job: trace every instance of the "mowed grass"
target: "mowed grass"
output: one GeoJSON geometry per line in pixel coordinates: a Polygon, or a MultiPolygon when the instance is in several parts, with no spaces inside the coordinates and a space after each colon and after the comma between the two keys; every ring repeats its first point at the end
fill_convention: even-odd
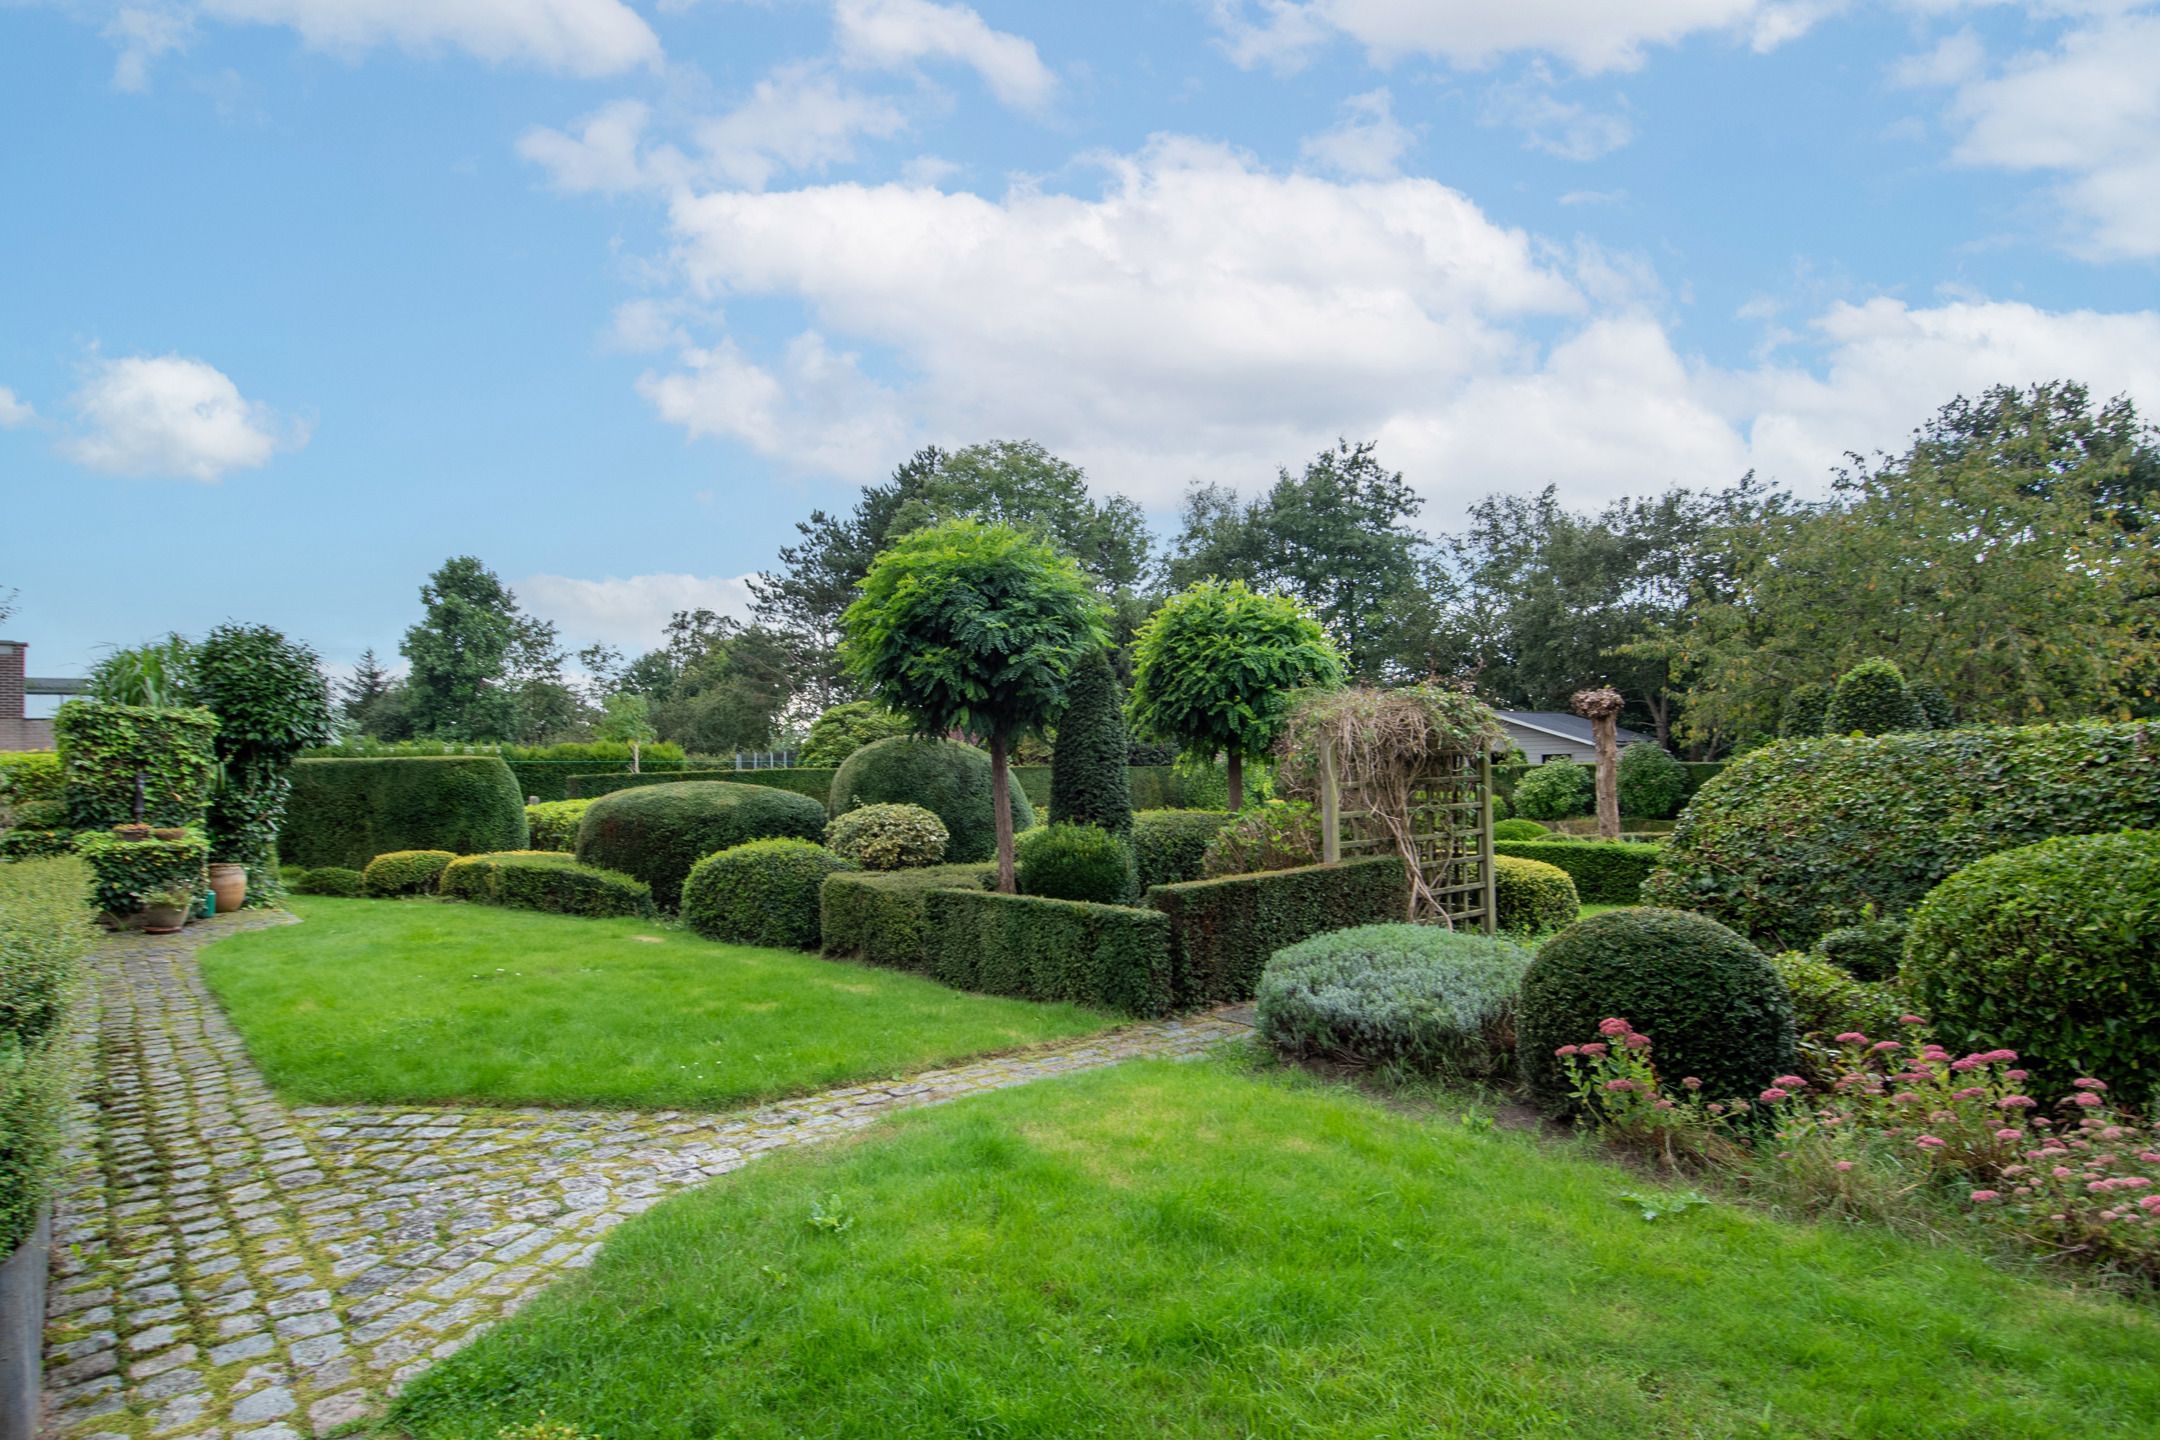
{"type": "Polygon", "coordinates": [[[788,951],[716,944],[652,921],[574,918],[443,902],[294,898],[303,923],[232,936],[202,951],[203,972],[276,1091],[295,1103],[479,1103],[658,1108],[718,1108],[933,1067],[946,1061],[1090,1033],[1117,1024],[1117,1018],[1085,1009],[964,994],[915,976],[788,951]]]}
{"type": "Polygon", "coordinates": [[[1218,1061],[1137,1063],[912,1113],[863,1137],[772,1158],[660,1206],[616,1231],[594,1265],[410,1386],[391,1420],[420,1440],[482,1440],[542,1414],[605,1440],[819,1437],[1464,1437],[2069,1437],[2160,1434],[2160,1324],[2144,1309],[2002,1275],[1957,1247],[1928,1248],[1889,1234],[1800,1225],[1718,1202],[1647,1223],[1627,1193],[1658,1188],[1620,1168],[1544,1139],[1399,1112],[1353,1092],[1218,1061]]]}

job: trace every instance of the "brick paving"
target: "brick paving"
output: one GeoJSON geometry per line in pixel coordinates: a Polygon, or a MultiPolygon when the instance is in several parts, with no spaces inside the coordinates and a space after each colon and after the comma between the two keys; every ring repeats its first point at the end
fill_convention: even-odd
{"type": "Polygon", "coordinates": [[[193,953],[208,938],[287,919],[268,911],[196,925],[179,937],[115,936],[100,949],[84,1030],[96,1071],[73,1130],[70,1185],[57,1203],[47,1350],[48,1436],[107,1440],[300,1440],[368,1417],[411,1376],[472,1340],[562,1274],[589,1262],[607,1230],[672,1192],[732,1171],[765,1152],[855,1131],[890,1112],[1144,1056],[1192,1056],[1247,1029],[1222,1015],[1135,1024],[1101,1036],[740,1111],[715,1114],[532,1109],[283,1107],[269,1091],[202,983],[193,953]]]}

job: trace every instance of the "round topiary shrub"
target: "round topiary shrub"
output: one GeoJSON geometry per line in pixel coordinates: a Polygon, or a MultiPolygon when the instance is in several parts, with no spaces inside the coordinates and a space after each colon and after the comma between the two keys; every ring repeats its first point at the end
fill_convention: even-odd
{"type": "Polygon", "coordinates": [[[1528,770],[1515,785],[1513,805],[1519,815],[1538,820],[1556,820],[1588,814],[1594,799],[1594,783],[1587,768],[1571,761],[1551,761],[1528,770]]]}
{"type": "Polygon", "coordinates": [[[1873,658],[1856,665],[1838,680],[1828,703],[1823,733],[1840,736],[1868,736],[1929,729],[1923,704],[1910,692],[1900,668],[1886,659],[1873,658]]]}
{"type": "Polygon", "coordinates": [[[1267,802],[1236,815],[1218,831],[1205,852],[1202,868],[1204,878],[1289,869],[1321,864],[1323,853],[1319,816],[1310,805],[1302,802],[1267,802]]]}
{"type": "Polygon", "coordinates": [[[575,854],[579,862],[625,873],[650,885],[655,903],[668,910],[678,907],[685,878],[700,858],[756,840],[785,838],[816,842],[824,835],[825,813],[814,799],[778,788],[721,782],[683,781],[620,790],[594,800],[580,822],[575,854]]]}
{"type": "Polygon", "coordinates": [[[1989,856],[1949,876],[1926,897],[1912,916],[1901,975],[1932,1022],[1938,1041],[1954,1049],[2013,1048],[2050,1089],[2033,1095],[2051,1104],[2070,1079],[2094,1075],[2122,1093],[2125,1103],[2142,1109],[2160,1084],[2160,830],[2062,837],[1989,856]]]}
{"type": "Polygon", "coordinates": [[[1189,882],[1203,878],[1206,852],[1215,835],[1233,818],[1224,810],[1157,809],[1135,812],[1132,837],[1141,890],[1158,885],[1189,882]]]}
{"type": "Polygon", "coordinates": [[[820,891],[826,876],[859,868],[854,862],[814,843],[798,839],[763,839],[732,847],[699,860],[681,886],[681,919],[700,935],[723,942],[815,950],[820,942],[820,891]]]}
{"type": "Polygon", "coordinates": [[[436,893],[443,870],[458,857],[448,850],[406,850],[386,853],[372,858],[361,871],[363,887],[367,895],[380,898],[424,895],[436,893]]]}
{"type": "Polygon", "coordinates": [[[1608,1017],[1624,1018],[1653,1042],[1652,1058],[1666,1084],[1698,1077],[1704,1098],[1752,1097],[1795,1062],[1795,1022],[1791,999],[1771,962],[1745,939],[1706,917],[1672,910],[1641,908],[1608,912],[1580,921],[1543,944],[1525,975],[1517,1015],[1518,1055],[1524,1080],[1539,1103],[1558,1111],[1571,1102],[1555,1053],[1559,1046],[1598,1041],[1597,1026],[1608,1017]]]}
{"type": "Polygon", "coordinates": [[[1497,820],[1493,828],[1494,841],[1544,841],[1558,838],[1546,827],[1533,820],[1521,818],[1497,820]]]}
{"type": "Polygon", "coordinates": [[[529,804],[525,808],[530,838],[529,845],[532,850],[568,853],[574,851],[578,827],[585,812],[594,801],[587,799],[570,799],[529,804]]]}
{"type": "Polygon", "coordinates": [[[1498,855],[1493,860],[1498,928],[1506,931],[1527,934],[1539,934],[1559,930],[1576,922],[1580,912],[1579,891],[1568,872],[1548,862],[1498,855]]]}
{"type": "Polygon", "coordinates": [[[329,866],[299,871],[297,877],[288,872],[283,878],[288,889],[298,894],[339,897],[359,897],[368,893],[363,872],[346,867],[329,866]]]}
{"type": "Polygon", "coordinates": [[[1263,969],[1256,990],[1258,1028],[1266,1039],[1288,1053],[1408,1067],[1419,1072],[1464,1077],[1486,1076],[1503,1067],[1511,1051],[1515,999],[1531,953],[1505,939],[1412,924],[1377,924],[1320,935],[1277,951],[1263,969]]]}
{"type": "MultiPolygon", "coordinates": [[[[946,863],[971,863],[989,859],[995,854],[994,816],[991,803],[991,766],[986,752],[953,741],[894,738],[868,744],[851,753],[835,774],[830,791],[830,811],[835,818],[866,805],[885,803],[915,804],[934,812],[949,832],[946,863]]],[[[1015,833],[1035,824],[1034,808],[1017,782],[1009,786],[1009,807],[1015,833]]]]}
{"type": "Polygon", "coordinates": [[[1115,905],[1130,905],[1139,895],[1138,873],[1131,845],[1121,837],[1090,824],[1055,824],[1026,832],[1015,841],[1016,883],[1021,894],[1115,905]]]}
{"type": "Polygon", "coordinates": [[[1637,743],[1626,746],[1620,753],[1617,770],[1618,797],[1622,816],[1639,819],[1668,819],[1678,812],[1686,791],[1687,775],[1683,765],[1661,746],[1653,743],[1637,743]]]}
{"type": "Polygon", "coordinates": [[[871,804],[848,812],[831,821],[825,832],[826,845],[835,853],[858,863],[865,870],[887,871],[941,864],[951,839],[945,825],[933,812],[915,804],[871,804]]]}

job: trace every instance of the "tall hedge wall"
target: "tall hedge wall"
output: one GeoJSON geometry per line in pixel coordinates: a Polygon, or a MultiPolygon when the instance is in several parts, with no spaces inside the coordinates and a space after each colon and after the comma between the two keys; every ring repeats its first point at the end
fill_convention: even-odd
{"type": "Polygon", "coordinates": [[[1275,951],[1321,932],[1404,919],[1409,887],[1400,857],[1383,856],[1327,865],[1232,876],[1150,888],[1145,903],[1169,916],[1172,924],[1172,977],[1174,1006],[1182,1009],[1252,998],[1261,968],[1275,951]]]}
{"type": "Polygon", "coordinates": [[[1986,728],[1778,742],[1733,762],[1685,810],[1644,893],[1650,903],[1703,912],[1766,944],[1800,949],[1830,929],[1857,922],[1869,903],[1886,919],[1905,915],[1943,878],[1986,855],[2066,834],[2160,828],[2160,722],[1986,728]]]}
{"type": "Polygon", "coordinates": [[[1170,917],[1156,910],[972,890],[936,889],[926,895],[932,977],[960,989],[1046,1001],[1068,1001],[1143,1016],[1163,1015],[1173,1007],[1170,917]]]}
{"type": "Polygon", "coordinates": [[[1495,841],[1496,854],[1552,864],[1571,875],[1582,903],[1631,905],[1641,903],[1643,885],[1658,863],[1663,847],[1646,843],[1579,841],[1495,841]]]}
{"type": "Polygon", "coordinates": [[[402,756],[398,757],[300,760],[292,769],[293,786],[279,847],[283,861],[305,868],[336,866],[359,869],[375,855],[397,850],[446,850],[461,854],[524,850],[528,839],[522,792],[508,765],[498,756],[402,756]]]}
{"type": "MultiPolygon", "coordinates": [[[[681,781],[714,781],[771,786],[791,790],[829,804],[829,792],[836,769],[804,767],[755,770],[681,770],[654,772],[649,766],[645,773],[574,773],[558,781],[563,793],[552,796],[538,789],[526,791],[549,798],[594,798],[621,788],[681,781]]],[[[1182,790],[1172,766],[1130,767],[1133,809],[1176,808],[1182,790]]],[[[1049,766],[1011,766],[1009,775],[1039,812],[1049,805],[1051,773],[1049,766]]]]}
{"type": "Polygon", "coordinates": [[[71,699],[58,708],[54,727],[70,824],[79,829],[100,828],[133,820],[138,778],[142,784],[145,821],[156,826],[196,825],[203,821],[215,765],[216,718],[204,709],[153,709],[71,699]]]}

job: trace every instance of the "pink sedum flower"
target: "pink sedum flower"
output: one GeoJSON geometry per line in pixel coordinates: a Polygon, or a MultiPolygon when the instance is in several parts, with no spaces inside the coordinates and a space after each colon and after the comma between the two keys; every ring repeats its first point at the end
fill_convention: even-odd
{"type": "Polygon", "coordinates": [[[1557,1048],[1555,1052],[1556,1057],[1572,1057],[1579,1053],[1580,1047],[1570,1043],[1557,1048]]]}
{"type": "Polygon", "coordinates": [[[1772,1086],[1760,1093],[1760,1100],[1766,1103],[1776,1103],[1790,1098],[1790,1092],[1777,1086],[1772,1086]]]}
{"type": "Polygon", "coordinates": [[[1976,1204],[1987,1204],[2001,1199],[2000,1192],[1991,1189],[1977,1189],[1971,1192],[1970,1200],[1976,1204]]]}
{"type": "Polygon", "coordinates": [[[1627,1020],[1615,1017],[1606,1019],[1600,1022],[1598,1029],[1599,1033],[1609,1037],[1626,1035],[1632,1028],[1627,1020]]]}
{"type": "Polygon", "coordinates": [[[1838,1173],[1845,1173],[1851,1171],[1854,1167],[1854,1162],[1847,1160],[1840,1160],[1834,1163],[1834,1168],[1838,1173]]]}
{"type": "Polygon", "coordinates": [[[1838,1034],[1835,1038],[1840,1044],[1847,1044],[1864,1045],[1868,1043],[1868,1038],[1864,1033],[1856,1031],[1849,1031],[1838,1034]]]}
{"type": "Polygon", "coordinates": [[[2098,1092],[2104,1091],[2108,1088],[2104,1082],[2096,1078],[2090,1077],[2082,1077],[2073,1081],[2074,1088],[2081,1090],[2098,1092]]]}
{"type": "Polygon", "coordinates": [[[1924,1134],[1916,1137],[1914,1144],[1925,1150],[1932,1150],[1944,1148],[1946,1142],[1935,1136],[1924,1134]]]}

